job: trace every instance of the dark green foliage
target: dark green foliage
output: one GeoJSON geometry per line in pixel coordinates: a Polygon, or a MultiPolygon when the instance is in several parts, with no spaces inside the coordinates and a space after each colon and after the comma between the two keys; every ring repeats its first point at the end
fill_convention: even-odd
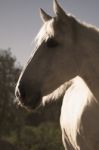
{"type": "Polygon", "coordinates": [[[15,146],[7,141],[3,140],[0,140],[0,150],[17,150],[15,146]]]}
{"type": "Polygon", "coordinates": [[[21,69],[21,67],[16,64],[16,60],[15,57],[13,57],[11,52],[10,49],[6,50],[1,49],[0,52],[0,150],[51,150],[62,150],[64,149],[62,145],[61,132],[59,124],[60,109],[61,107],[61,101],[53,103],[39,109],[36,111],[31,113],[21,108],[17,108],[14,103],[15,96],[14,95],[15,86],[19,76],[21,69]]]}
{"type": "Polygon", "coordinates": [[[27,149],[32,150],[51,150],[55,149],[56,150],[60,150],[62,149],[61,134],[60,136],[61,132],[60,133],[59,129],[56,124],[48,122],[49,123],[43,123],[38,126],[39,127],[28,126],[24,126],[23,130],[21,132],[20,146],[18,147],[23,147],[23,150],[29,150],[27,149]]]}
{"type": "Polygon", "coordinates": [[[14,93],[15,83],[17,79],[18,74],[19,76],[20,69],[19,67],[15,67],[15,61],[16,61],[14,57],[12,57],[10,49],[6,50],[0,50],[0,129],[3,129],[1,130],[0,131],[0,135],[5,134],[9,134],[10,130],[12,130],[12,128],[15,122],[15,118],[14,115],[15,117],[15,112],[13,104],[14,97],[14,93]],[[10,125],[12,122],[12,126],[10,125]],[[9,131],[8,129],[9,127],[9,131]]]}

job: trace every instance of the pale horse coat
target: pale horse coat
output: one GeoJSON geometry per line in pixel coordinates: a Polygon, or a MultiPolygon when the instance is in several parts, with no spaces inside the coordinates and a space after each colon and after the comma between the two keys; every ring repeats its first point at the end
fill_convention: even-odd
{"type": "Polygon", "coordinates": [[[60,122],[61,126],[63,142],[66,150],[99,150],[99,114],[99,105],[97,101],[93,95],[92,94],[86,83],[85,83],[83,79],[78,76],[72,80],[72,84],[71,85],[67,90],[64,96],[61,111],[60,122]]]}
{"type": "Polygon", "coordinates": [[[37,37],[36,42],[36,47],[28,62],[27,66],[23,70],[20,76],[17,84],[16,89],[17,104],[26,108],[30,109],[34,109],[38,107],[42,102],[44,103],[49,100],[57,99],[63,94],[65,93],[63,100],[60,119],[61,129],[62,127],[62,133],[65,149],[70,150],[99,150],[99,101],[97,102],[99,99],[99,66],[96,64],[99,64],[99,30],[89,26],[89,25],[82,24],[76,20],[76,19],[69,15],[67,15],[59,5],[57,1],[58,0],[54,0],[54,10],[56,17],[52,17],[48,15],[41,9],[41,16],[44,22],[44,25],[40,31],[37,37]],[[63,83],[69,81],[67,80],[71,80],[71,83],[68,89],[64,88],[67,84],[63,83]],[[88,87],[88,85],[97,99],[97,101],[94,97],[88,87]],[[73,78],[77,75],[82,76],[80,77],[73,78]],[[52,44],[50,46],[49,41],[52,41],[52,44]],[[53,47],[53,43],[56,45],[56,47],[53,47]],[[74,78],[73,80],[70,79],[74,78]]]}

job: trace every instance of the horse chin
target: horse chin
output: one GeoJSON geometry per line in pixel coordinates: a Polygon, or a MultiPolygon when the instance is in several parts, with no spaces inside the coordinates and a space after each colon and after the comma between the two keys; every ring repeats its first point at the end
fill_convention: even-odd
{"type": "Polygon", "coordinates": [[[26,106],[25,106],[28,110],[33,111],[31,110],[35,110],[40,106],[42,99],[43,98],[38,98],[40,99],[34,99],[36,100],[32,99],[30,103],[31,104],[29,104],[26,106]]]}

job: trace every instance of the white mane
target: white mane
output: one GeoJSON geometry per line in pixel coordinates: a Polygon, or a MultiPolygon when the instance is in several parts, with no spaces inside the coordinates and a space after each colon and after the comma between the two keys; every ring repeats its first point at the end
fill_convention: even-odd
{"type": "MultiPolygon", "coordinates": [[[[91,133],[94,131],[89,131],[91,130],[93,130],[94,126],[94,122],[96,127],[98,124],[96,126],[97,114],[97,108],[98,104],[97,101],[91,92],[87,85],[81,77],[78,76],[73,79],[65,83],[55,90],[55,91],[48,95],[43,97],[43,101],[42,99],[43,105],[44,105],[50,101],[54,101],[63,96],[63,100],[61,109],[60,122],[62,132],[62,136],[65,149],[67,149],[67,148],[69,144],[69,148],[72,147],[76,150],[80,150],[81,147],[84,147],[84,150],[87,150],[87,144],[89,144],[93,147],[93,142],[92,140],[90,144],[90,141],[89,137],[93,137],[94,135],[91,133]],[[85,140],[85,145],[83,146],[81,146],[81,141],[83,144],[83,140],[85,140]],[[89,124],[89,130],[88,129],[88,122],[89,124]],[[86,132],[86,135],[84,135],[84,132],[86,132]],[[89,119],[91,115],[91,117],[93,118],[89,119]],[[79,139],[80,142],[79,142],[78,141],[78,137],[79,139]],[[79,143],[80,145],[80,147],[79,148],[79,143]],[[87,140],[87,143],[86,142],[87,140]]],[[[97,126],[96,129],[94,129],[95,135],[97,131],[97,126]]],[[[97,140],[97,135],[96,138],[97,140]]]]}
{"type": "MultiPolygon", "coordinates": [[[[72,146],[75,150],[80,150],[78,143],[78,135],[82,137],[80,138],[87,138],[87,136],[86,134],[85,136],[83,132],[86,130],[86,126],[84,126],[84,124],[86,121],[87,125],[89,121],[89,127],[90,125],[90,120],[87,115],[86,113],[87,119],[87,120],[82,119],[85,113],[85,109],[86,110],[90,109],[87,107],[91,107],[93,106],[91,106],[93,102],[97,103],[96,99],[95,98],[84,81],[79,77],[75,77],[77,78],[74,78],[71,86],[69,87],[64,96],[61,111],[60,122],[61,126],[63,139],[65,148],[66,146],[66,140],[68,141],[68,145],[70,142],[72,146]],[[85,122],[83,122],[84,120],[85,122]]],[[[89,137],[90,135],[90,131],[87,131],[88,135],[89,137]]],[[[96,114],[95,108],[93,107],[93,110],[95,113],[96,114]]],[[[93,117],[93,113],[91,110],[90,113],[93,117]]],[[[93,118],[92,118],[93,120],[97,118],[93,118]]],[[[88,143],[88,140],[87,141],[88,143]]]]}

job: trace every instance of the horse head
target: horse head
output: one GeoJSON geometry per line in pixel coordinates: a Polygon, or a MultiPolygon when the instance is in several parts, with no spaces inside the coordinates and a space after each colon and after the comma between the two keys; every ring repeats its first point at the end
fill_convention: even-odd
{"type": "Polygon", "coordinates": [[[53,7],[55,15],[55,17],[52,17],[45,12],[41,8],[40,13],[41,17],[43,21],[43,25],[35,40],[35,48],[27,64],[22,71],[22,72],[19,78],[16,88],[16,95],[22,105],[27,106],[25,107],[33,109],[36,108],[42,102],[42,98],[47,95],[51,93],[65,82],[71,79],[77,75],[79,67],[79,63],[77,61],[76,57],[74,37],[73,35],[75,34],[72,29],[72,26],[73,22],[76,22],[74,18],[71,16],[66,14],[62,8],[61,8],[56,0],[54,0],[53,7]]]}

